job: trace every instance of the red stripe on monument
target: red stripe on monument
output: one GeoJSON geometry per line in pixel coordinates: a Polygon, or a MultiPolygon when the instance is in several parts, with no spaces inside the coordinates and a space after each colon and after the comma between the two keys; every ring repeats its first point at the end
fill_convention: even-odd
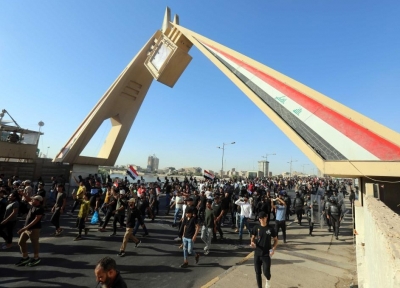
{"type": "Polygon", "coordinates": [[[313,99],[289,86],[284,83],[261,71],[230,55],[210,45],[206,45],[250,72],[291,99],[299,104],[350,139],[357,143],[365,149],[380,159],[389,161],[400,159],[400,147],[390,142],[369,130],[354,122],[333,110],[325,106],[313,99]]]}

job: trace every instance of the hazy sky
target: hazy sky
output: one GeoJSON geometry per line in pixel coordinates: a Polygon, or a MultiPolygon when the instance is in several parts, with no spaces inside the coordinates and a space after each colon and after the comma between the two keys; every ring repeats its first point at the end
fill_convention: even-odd
{"type": "MultiPolygon", "coordinates": [[[[53,157],[62,147],[111,84],[144,44],[161,26],[166,6],[179,15],[181,25],[229,47],[289,76],[396,131],[400,131],[399,111],[400,77],[400,6],[398,1],[334,0],[194,1],[155,0],[137,1],[36,1],[2,0],[0,4],[0,89],[1,109],[7,109],[22,127],[37,130],[39,120],[45,123],[39,148],[53,157]]],[[[235,141],[235,145],[225,146],[224,169],[253,170],[263,155],[277,153],[268,157],[273,173],[288,171],[290,158],[294,159],[293,169],[310,173],[315,166],[302,153],[252,102],[203,55],[194,47],[190,52],[193,60],[173,89],[156,82],[150,88],[117,161],[117,165],[130,163],[145,166],[149,155],[155,154],[160,160],[160,167],[173,166],[178,167],[199,166],[205,169],[220,170],[222,152],[217,146],[235,141]]],[[[96,156],[111,125],[107,121],[98,131],[83,154],[90,156],[96,156]]]]}

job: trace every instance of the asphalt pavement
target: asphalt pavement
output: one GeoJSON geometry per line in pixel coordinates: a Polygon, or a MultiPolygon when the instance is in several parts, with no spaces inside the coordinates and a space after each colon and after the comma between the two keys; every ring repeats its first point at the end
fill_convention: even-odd
{"type": "MultiPolygon", "coordinates": [[[[169,216],[165,216],[165,197],[160,198],[161,205],[160,214],[153,223],[146,219],[146,225],[149,231],[150,237],[142,237],[143,231],[140,227],[137,235],[142,242],[139,248],[134,248],[134,243],[128,243],[125,257],[118,257],[117,254],[121,245],[124,229],[119,228],[116,236],[111,237],[111,223],[106,232],[99,232],[96,225],[91,226],[88,236],[82,241],[73,241],[77,233],[75,226],[77,210],[73,217],[65,214],[61,216],[61,225],[64,229],[63,235],[56,237],[50,236],[54,229],[50,222],[43,223],[40,242],[40,255],[42,262],[36,267],[18,267],[14,265],[21,257],[17,243],[18,239],[14,236],[14,245],[11,249],[0,251],[0,287],[96,287],[94,268],[98,260],[106,256],[112,257],[116,260],[118,268],[129,287],[169,287],[173,288],[198,287],[255,287],[254,269],[252,263],[252,250],[246,243],[248,237],[244,235],[244,245],[238,245],[238,235],[231,227],[226,225],[222,228],[226,239],[213,244],[209,256],[202,255],[196,266],[194,258],[188,260],[190,265],[187,269],[178,267],[183,263],[183,252],[178,248],[180,243],[173,240],[178,234],[177,228],[172,228],[173,210],[169,216]]],[[[348,214],[342,230],[343,238],[337,243],[326,230],[315,228],[315,237],[308,237],[307,226],[299,226],[288,220],[288,244],[281,244],[272,263],[273,287],[349,287],[347,286],[334,286],[333,283],[351,283],[355,268],[351,245],[352,237],[351,219],[348,214]],[[327,277],[324,283],[316,281],[322,277],[327,277]],[[326,264],[333,258],[333,264],[326,264]]],[[[197,252],[203,252],[204,245],[199,236],[194,246],[197,252]]],[[[32,246],[28,240],[28,247],[31,256],[32,246]]],[[[18,227],[23,227],[23,219],[18,222],[18,227]]],[[[294,198],[294,192],[290,190],[289,195],[294,198]]],[[[255,223],[251,221],[251,226],[255,223]]]]}
{"type": "MultiPolygon", "coordinates": [[[[125,229],[119,228],[116,236],[110,238],[111,230],[111,223],[106,232],[97,232],[97,225],[87,225],[91,228],[86,239],[79,241],[73,241],[77,233],[75,226],[77,211],[71,216],[65,214],[61,215],[61,226],[64,230],[63,234],[57,237],[51,236],[55,229],[49,221],[43,223],[40,241],[40,251],[41,263],[35,267],[18,267],[14,265],[21,257],[17,243],[18,239],[15,234],[13,248],[0,251],[0,287],[96,287],[94,268],[98,260],[106,256],[112,257],[116,260],[118,268],[129,287],[200,287],[241,261],[252,249],[237,245],[237,234],[229,227],[223,227],[225,240],[213,244],[209,256],[202,255],[198,264],[196,266],[194,258],[188,260],[190,265],[187,269],[178,267],[183,263],[183,252],[178,248],[180,243],[173,240],[178,234],[177,228],[171,227],[173,216],[172,210],[169,216],[165,216],[165,209],[160,209],[160,216],[152,224],[148,218],[145,222],[151,237],[142,237],[143,231],[140,227],[137,235],[142,242],[139,248],[134,248],[134,243],[128,243],[125,257],[117,257],[125,229]]],[[[196,252],[203,252],[204,245],[198,235],[195,245],[196,252]]],[[[24,220],[20,218],[17,228],[23,226],[24,220]]],[[[32,246],[28,240],[28,250],[32,256],[32,246]]],[[[165,198],[163,196],[160,201],[162,208],[164,203],[165,198]]],[[[72,199],[67,202],[72,205],[72,199]]]]}

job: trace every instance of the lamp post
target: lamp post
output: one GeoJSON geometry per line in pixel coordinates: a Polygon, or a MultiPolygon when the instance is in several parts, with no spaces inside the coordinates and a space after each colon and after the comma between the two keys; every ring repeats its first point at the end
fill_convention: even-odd
{"type": "Polygon", "coordinates": [[[223,176],[223,169],[224,161],[223,163],[224,159],[224,150],[226,145],[235,144],[235,142],[230,142],[232,143],[223,143],[221,148],[221,146],[216,147],[219,149],[222,149],[222,162],[221,175],[221,179],[223,176]]]}
{"type": "Polygon", "coordinates": [[[292,177],[292,164],[293,162],[297,162],[297,160],[292,160],[292,157],[290,161],[291,162],[286,162],[289,163],[290,163],[290,177],[292,177]]]}
{"type": "Polygon", "coordinates": [[[265,154],[265,156],[261,156],[266,159],[265,168],[264,177],[268,177],[267,173],[269,172],[267,168],[268,163],[268,159],[267,161],[269,155],[276,155],[276,153],[271,153],[273,154],[265,154]]]}
{"type": "Polygon", "coordinates": [[[37,147],[39,147],[39,143],[40,137],[41,129],[44,125],[45,123],[42,121],[41,120],[38,124],[39,128],[39,131],[38,131],[36,143],[37,143],[37,147]]]}
{"type": "Polygon", "coordinates": [[[48,153],[50,147],[47,147],[47,150],[46,157],[49,158],[48,153]]]}
{"type": "Polygon", "coordinates": [[[305,174],[305,172],[304,167],[309,165],[311,164],[304,164],[300,165],[303,167],[303,174],[305,174]]]}

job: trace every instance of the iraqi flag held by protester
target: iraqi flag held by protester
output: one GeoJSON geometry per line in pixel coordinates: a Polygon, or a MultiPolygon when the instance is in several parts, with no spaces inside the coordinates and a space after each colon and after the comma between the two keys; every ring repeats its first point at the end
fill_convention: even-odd
{"type": "Polygon", "coordinates": [[[129,166],[128,171],[127,169],[127,174],[134,180],[138,177],[138,173],[137,172],[133,167],[134,166],[129,166]]]}
{"type": "Polygon", "coordinates": [[[214,180],[215,177],[214,174],[213,174],[210,172],[206,170],[204,170],[204,177],[211,180],[214,180]]]}

